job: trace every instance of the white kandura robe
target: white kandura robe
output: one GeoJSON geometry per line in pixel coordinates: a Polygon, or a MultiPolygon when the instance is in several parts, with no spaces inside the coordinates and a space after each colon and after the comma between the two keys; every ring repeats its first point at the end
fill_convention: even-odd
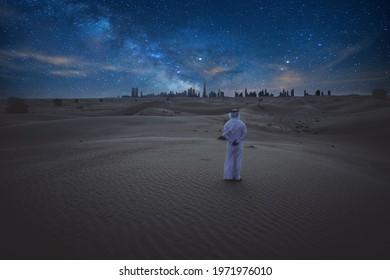
{"type": "Polygon", "coordinates": [[[227,153],[224,165],[224,180],[239,180],[240,178],[241,165],[243,150],[243,141],[247,134],[247,129],[245,124],[239,118],[239,116],[233,119],[229,113],[230,120],[224,125],[224,130],[222,136],[224,136],[227,142],[227,153]],[[235,146],[232,143],[236,140],[239,144],[235,146]]]}

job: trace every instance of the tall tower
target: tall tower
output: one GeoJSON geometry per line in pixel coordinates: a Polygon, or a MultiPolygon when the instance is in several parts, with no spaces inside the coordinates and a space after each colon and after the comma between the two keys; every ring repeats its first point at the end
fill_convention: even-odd
{"type": "Polygon", "coordinates": [[[138,97],[138,88],[132,88],[132,91],[131,96],[134,97],[138,97]]]}
{"type": "Polygon", "coordinates": [[[207,97],[206,94],[206,83],[204,80],[204,86],[203,93],[203,97],[207,97]]]}

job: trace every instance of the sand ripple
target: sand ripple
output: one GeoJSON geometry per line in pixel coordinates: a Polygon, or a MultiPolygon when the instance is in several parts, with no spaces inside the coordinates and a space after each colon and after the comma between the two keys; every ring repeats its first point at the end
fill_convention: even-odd
{"type": "Polygon", "coordinates": [[[245,98],[232,100],[180,101],[125,102],[113,101],[108,106],[121,105],[112,112],[119,116],[88,117],[91,112],[82,112],[69,102],[58,112],[57,108],[32,107],[32,117],[29,122],[10,115],[1,120],[0,135],[0,259],[387,259],[390,250],[388,216],[390,212],[389,163],[389,103],[372,99],[338,98],[264,99],[259,108],[257,101],[245,98]],[[218,140],[228,109],[239,107],[250,131],[245,143],[242,174],[243,181],[239,183],[222,181],[225,142],[218,140]],[[55,118],[48,120],[39,115],[50,109],[55,118]],[[67,117],[67,108],[74,108],[67,117]]]}
{"type": "Polygon", "coordinates": [[[156,138],[135,138],[84,142],[1,151],[3,174],[0,181],[6,182],[1,189],[1,209],[3,224],[7,230],[3,236],[1,257],[6,258],[30,258],[147,259],[260,258],[355,258],[360,249],[353,247],[358,244],[364,247],[366,256],[382,254],[387,247],[380,248],[374,239],[384,238],[384,232],[374,237],[366,226],[381,226],[367,213],[389,210],[384,196],[377,197],[369,191],[373,188],[380,189],[382,193],[389,192],[383,181],[379,180],[375,184],[365,175],[348,174],[341,166],[334,166],[332,161],[321,160],[301,151],[295,151],[286,147],[282,150],[269,147],[246,148],[242,183],[234,183],[221,180],[225,146],[220,141],[207,139],[190,140],[178,137],[156,138]],[[368,200],[374,203],[367,205],[368,200]]]}

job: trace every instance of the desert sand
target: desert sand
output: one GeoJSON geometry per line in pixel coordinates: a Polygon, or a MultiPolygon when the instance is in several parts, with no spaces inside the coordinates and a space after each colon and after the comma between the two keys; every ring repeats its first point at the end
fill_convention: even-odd
{"type": "Polygon", "coordinates": [[[389,224],[390,202],[390,99],[377,100],[370,96],[327,96],[321,97],[266,98],[259,102],[257,98],[193,99],[187,98],[157,99],[104,99],[102,103],[97,99],[64,100],[63,106],[53,106],[51,100],[27,100],[29,114],[8,114],[4,112],[6,100],[0,102],[0,223],[0,259],[388,259],[390,250],[390,228],[389,224]],[[227,182],[222,179],[226,145],[219,137],[228,113],[233,108],[239,108],[242,119],[248,127],[248,136],[244,144],[241,182],[227,182]]]}

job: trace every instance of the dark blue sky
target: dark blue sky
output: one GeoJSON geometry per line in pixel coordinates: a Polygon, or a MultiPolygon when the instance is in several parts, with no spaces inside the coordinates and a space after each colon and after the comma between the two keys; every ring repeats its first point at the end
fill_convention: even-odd
{"type": "Polygon", "coordinates": [[[372,89],[379,87],[390,91],[390,6],[389,1],[345,1],[341,0],[315,1],[256,1],[252,0],[230,1],[71,1],[64,0],[48,1],[0,1],[0,80],[1,84],[0,97],[12,96],[35,97],[82,97],[115,96],[130,93],[132,87],[137,87],[145,93],[167,91],[183,91],[190,87],[202,91],[204,79],[207,83],[207,91],[220,89],[229,95],[246,88],[250,91],[267,88],[269,92],[277,94],[284,88],[288,90],[294,88],[297,95],[303,95],[304,88],[313,94],[316,89],[324,91],[331,90],[333,94],[370,94],[372,89]]]}

